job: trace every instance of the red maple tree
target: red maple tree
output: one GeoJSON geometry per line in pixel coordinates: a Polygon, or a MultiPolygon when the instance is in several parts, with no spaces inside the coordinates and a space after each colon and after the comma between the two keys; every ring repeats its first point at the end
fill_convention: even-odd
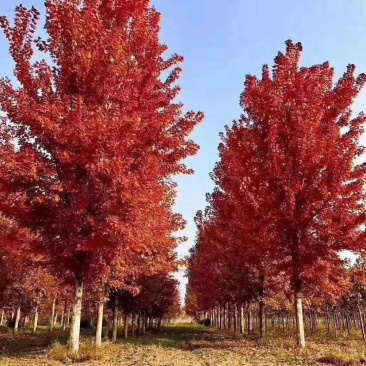
{"type": "MultiPolygon", "coordinates": [[[[196,153],[198,146],[186,138],[203,118],[201,113],[189,112],[183,116],[182,105],[173,101],[181,89],[175,85],[181,69],[176,65],[184,59],[176,54],[166,60],[162,57],[168,48],[159,43],[160,15],[147,0],[92,1],[88,0],[47,0],[45,4],[47,13],[45,28],[49,38],[44,40],[34,38],[39,15],[37,10],[17,7],[14,27],[4,16],[0,20],[0,24],[9,42],[11,56],[15,63],[15,76],[20,87],[14,87],[6,77],[0,81],[0,106],[6,116],[2,118],[4,141],[2,146],[3,162],[1,169],[1,211],[21,226],[30,228],[42,238],[36,249],[56,267],[73,275],[75,282],[75,298],[73,322],[70,334],[70,350],[77,354],[79,346],[79,330],[83,284],[91,266],[102,261],[106,266],[111,253],[137,243],[133,239],[136,229],[144,231],[144,225],[140,226],[147,202],[146,196],[156,193],[159,199],[170,184],[171,174],[192,173],[180,160],[196,153]],[[47,55],[52,62],[40,61],[32,62],[34,41],[39,52],[47,55]],[[16,139],[17,147],[13,146],[12,139],[16,139]]],[[[150,250],[160,250],[158,241],[152,240],[143,243],[150,250]]]]}
{"type": "MultiPolygon", "coordinates": [[[[327,62],[321,65],[299,68],[302,45],[286,41],[286,54],[279,53],[275,60],[272,76],[268,67],[264,65],[261,79],[248,75],[245,82],[245,89],[241,96],[241,106],[244,112],[240,119],[222,134],[222,142],[219,147],[220,159],[212,176],[217,187],[210,203],[210,210],[213,214],[208,218],[211,236],[204,236],[205,230],[199,230],[199,242],[192,256],[190,275],[190,284],[197,300],[215,282],[211,277],[206,287],[200,276],[210,261],[219,262],[232,273],[236,258],[240,258],[242,267],[246,265],[264,281],[268,277],[272,283],[279,272],[288,279],[293,290],[298,340],[300,346],[305,347],[302,298],[304,293],[313,302],[335,301],[346,290],[335,293],[334,286],[335,278],[341,279],[345,290],[348,285],[343,264],[339,257],[339,251],[346,250],[357,252],[365,248],[364,234],[360,229],[365,220],[364,194],[363,185],[365,180],[366,164],[355,165],[355,161],[364,151],[359,142],[365,117],[362,113],[353,119],[350,107],[366,81],[366,75],[354,76],[355,68],[352,64],[334,86],[334,71],[327,62]],[[315,274],[321,270],[323,278],[318,279],[315,274]]],[[[207,297],[212,303],[219,300],[215,292],[209,292],[214,298],[207,297]]],[[[225,272],[221,270],[218,275],[225,276],[225,272]]],[[[264,297],[263,286],[259,296],[264,297]]],[[[210,265],[218,267],[217,263],[210,265]]]]}

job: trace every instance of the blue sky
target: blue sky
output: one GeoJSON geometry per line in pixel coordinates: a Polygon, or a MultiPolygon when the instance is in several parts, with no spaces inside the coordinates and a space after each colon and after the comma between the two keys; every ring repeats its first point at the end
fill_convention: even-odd
{"type": "MultiPolygon", "coordinates": [[[[162,32],[162,40],[170,47],[170,51],[182,54],[185,58],[183,78],[180,83],[183,89],[182,99],[188,108],[204,110],[206,117],[204,124],[198,127],[193,137],[202,146],[198,156],[188,161],[189,165],[196,171],[195,175],[178,179],[179,185],[179,196],[177,202],[177,211],[183,213],[188,221],[188,226],[184,233],[190,240],[178,250],[180,254],[186,254],[190,246],[194,243],[195,229],[193,220],[196,210],[205,208],[205,193],[211,191],[213,187],[209,174],[218,158],[217,148],[219,141],[218,133],[240,115],[239,96],[243,89],[243,82],[246,74],[260,75],[262,65],[266,63],[272,66],[273,60],[279,50],[284,51],[284,41],[288,39],[302,42],[304,49],[302,64],[308,66],[328,60],[335,69],[337,77],[344,72],[348,63],[355,63],[359,72],[366,72],[366,2],[362,0],[308,0],[304,1],[278,0],[229,0],[225,2],[214,0],[155,0],[154,4],[163,15],[162,32]]],[[[357,112],[366,108],[366,92],[363,92],[354,107],[357,112]]],[[[186,280],[179,274],[182,284],[182,293],[186,280]]]]}
{"type": "MultiPolygon", "coordinates": [[[[209,174],[218,158],[217,149],[219,141],[218,133],[240,115],[239,96],[243,89],[243,82],[246,74],[260,75],[262,66],[265,62],[272,66],[273,60],[279,50],[284,51],[284,41],[288,39],[303,42],[304,50],[302,65],[307,66],[328,60],[335,68],[337,77],[343,72],[349,62],[356,64],[358,72],[366,72],[366,0],[229,0],[225,2],[216,0],[154,0],[153,3],[163,16],[162,29],[162,42],[167,44],[171,53],[175,52],[183,55],[185,59],[183,76],[180,83],[183,89],[181,97],[188,109],[205,111],[206,117],[205,122],[195,130],[193,138],[202,148],[197,157],[188,160],[188,164],[196,171],[194,176],[178,177],[179,188],[176,211],[182,213],[189,222],[184,234],[189,238],[188,242],[179,248],[179,255],[185,255],[194,241],[195,231],[193,220],[196,211],[205,207],[205,193],[211,191],[213,187],[209,174]]],[[[20,3],[27,7],[33,5],[43,12],[43,0],[1,0],[0,14],[12,16],[14,7],[20,3]]],[[[7,45],[0,36],[0,75],[11,75],[12,67],[7,55],[7,45]]],[[[356,112],[366,107],[366,92],[363,93],[355,105],[356,112]]],[[[179,275],[182,282],[182,291],[184,291],[185,280],[179,275]]]]}

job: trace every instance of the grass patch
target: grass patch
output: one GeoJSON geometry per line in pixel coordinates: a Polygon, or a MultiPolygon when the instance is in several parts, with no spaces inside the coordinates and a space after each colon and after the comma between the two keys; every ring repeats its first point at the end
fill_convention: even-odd
{"type": "Polygon", "coordinates": [[[318,361],[322,363],[327,364],[338,366],[352,366],[361,364],[359,362],[348,357],[331,354],[330,355],[324,356],[319,358],[318,361]]]}
{"type": "Polygon", "coordinates": [[[334,348],[330,350],[325,352],[325,354],[317,359],[317,361],[326,364],[338,366],[353,366],[362,365],[366,363],[366,357],[365,350],[359,346],[353,347],[349,345],[341,348],[334,348]]]}
{"type": "Polygon", "coordinates": [[[96,360],[100,360],[103,355],[102,349],[96,347],[93,342],[87,341],[89,342],[82,343],[80,349],[79,354],[76,356],[69,353],[67,347],[57,342],[51,347],[47,355],[50,360],[59,361],[57,362],[67,363],[71,361],[74,363],[81,362],[96,360]]]}
{"type": "Polygon", "coordinates": [[[59,344],[61,343],[56,342],[53,346],[49,351],[47,356],[51,359],[59,362],[66,363],[68,360],[68,355],[67,348],[63,345],[59,344]]]}
{"type": "Polygon", "coordinates": [[[341,366],[356,366],[366,364],[366,347],[358,334],[350,334],[348,338],[340,333],[337,339],[323,331],[307,336],[307,349],[301,350],[297,347],[295,335],[269,329],[265,339],[259,341],[257,335],[247,336],[238,333],[234,334],[194,324],[183,324],[164,327],[160,333],[148,333],[143,337],[137,337],[125,339],[121,337],[117,343],[105,342],[100,349],[95,347],[92,334],[89,330],[82,330],[82,337],[79,357],[73,357],[68,353],[66,341],[68,337],[68,332],[63,332],[59,328],[50,333],[47,329],[42,329],[36,334],[21,331],[16,336],[9,332],[5,334],[0,334],[0,366],[59,366],[63,363],[69,365],[81,362],[85,365],[112,366],[225,366],[272,366],[276,365],[287,366],[324,366],[328,365],[341,366]]]}

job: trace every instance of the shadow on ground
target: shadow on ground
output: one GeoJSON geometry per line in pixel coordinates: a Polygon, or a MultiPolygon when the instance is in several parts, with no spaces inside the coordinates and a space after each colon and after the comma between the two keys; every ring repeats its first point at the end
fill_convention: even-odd
{"type": "MultiPolygon", "coordinates": [[[[131,337],[123,340],[123,328],[119,329],[119,343],[138,347],[141,346],[154,346],[164,348],[170,348],[188,351],[193,351],[199,349],[213,349],[220,350],[231,349],[239,345],[254,339],[243,338],[243,336],[223,332],[193,324],[188,324],[184,325],[178,325],[163,327],[160,332],[147,333],[144,337],[131,337]]],[[[51,332],[46,328],[41,328],[36,334],[32,333],[29,329],[20,331],[19,333],[14,335],[10,329],[2,334],[0,334],[0,357],[9,357],[7,358],[26,356],[30,355],[35,356],[45,354],[50,347],[57,342],[63,345],[67,345],[68,335],[68,331],[63,331],[60,329],[55,329],[51,332]]],[[[94,329],[82,329],[82,340],[93,340],[94,336],[94,329]]],[[[102,332],[106,335],[109,333],[107,328],[102,332]]]]}

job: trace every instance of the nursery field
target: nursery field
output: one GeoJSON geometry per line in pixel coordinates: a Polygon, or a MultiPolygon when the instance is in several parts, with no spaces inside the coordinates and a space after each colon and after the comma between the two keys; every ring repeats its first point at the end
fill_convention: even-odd
{"type": "Polygon", "coordinates": [[[79,360],[72,360],[68,358],[65,346],[68,334],[56,329],[52,333],[46,330],[42,330],[34,335],[26,330],[14,336],[11,331],[0,335],[0,366],[16,366],[24,365],[31,366],[47,365],[54,366],[65,364],[70,365],[80,363],[84,365],[117,366],[186,366],[253,365],[360,365],[366,362],[366,349],[358,333],[347,336],[342,334],[336,339],[321,332],[308,338],[308,344],[306,350],[299,350],[292,335],[277,334],[269,332],[265,340],[260,341],[254,337],[250,338],[231,334],[193,324],[167,326],[158,334],[148,334],[142,338],[122,339],[115,343],[105,342],[100,350],[95,350],[92,341],[92,331],[85,330],[82,336],[82,345],[79,360]]]}

